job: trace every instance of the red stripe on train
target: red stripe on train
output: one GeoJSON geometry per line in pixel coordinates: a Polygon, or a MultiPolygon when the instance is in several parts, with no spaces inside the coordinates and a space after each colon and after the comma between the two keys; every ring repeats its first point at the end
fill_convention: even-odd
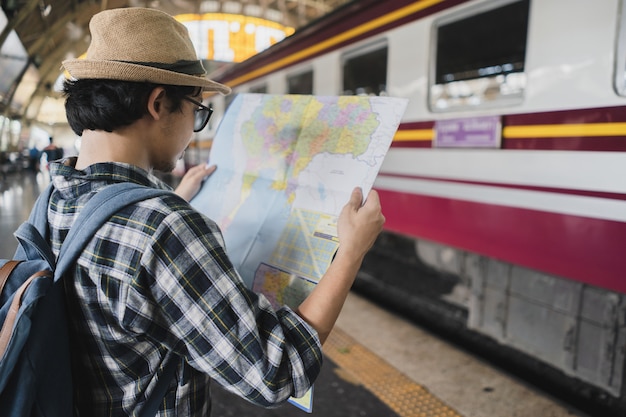
{"type": "Polygon", "coordinates": [[[626,246],[626,223],[524,209],[403,193],[378,188],[386,220],[385,228],[390,231],[434,241],[547,273],[619,292],[626,293],[626,281],[624,277],[626,262],[623,251],[626,246]]]}
{"type": "MultiPolygon", "coordinates": [[[[583,151],[603,151],[622,152],[626,151],[626,138],[621,136],[611,137],[587,137],[580,136],[576,137],[536,138],[525,138],[521,139],[503,138],[501,149],[516,150],[560,150],[583,151]]],[[[391,148],[432,148],[433,144],[431,140],[421,140],[419,139],[411,140],[404,139],[399,141],[397,140],[391,143],[391,148]]]]}
{"type": "Polygon", "coordinates": [[[586,137],[581,136],[577,137],[545,138],[531,138],[519,139],[503,138],[502,143],[502,149],[550,150],[596,151],[612,151],[621,152],[626,151],[626,138],[621,136],[611,137],[586,137]]]}

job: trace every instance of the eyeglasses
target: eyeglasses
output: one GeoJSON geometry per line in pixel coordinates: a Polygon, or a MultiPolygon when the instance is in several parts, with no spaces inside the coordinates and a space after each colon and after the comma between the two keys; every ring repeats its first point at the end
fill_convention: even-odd
{"type": "Polygon", "coordinates": [[[207,124],[213,112],[213,109],[205,106],[201,103],[186,96],[185,95],[184,99],[198,106],[198,107],[195,111],[194,132],[198,132],[202,131],[207,124]]]}

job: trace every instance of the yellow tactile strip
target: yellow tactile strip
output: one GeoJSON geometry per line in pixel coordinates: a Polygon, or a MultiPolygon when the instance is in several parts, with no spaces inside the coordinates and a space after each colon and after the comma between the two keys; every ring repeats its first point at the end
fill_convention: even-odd
{"type": "Polygon", "coordinates": [[[425,388],[417,384],[379,357],[361,345],[340,329],[335,328],[324,345],[324,352],[328,358],[345,371],[351,373],[353,377],[401,417],[462,417],[459,413],[434,396],[425,388]]]}

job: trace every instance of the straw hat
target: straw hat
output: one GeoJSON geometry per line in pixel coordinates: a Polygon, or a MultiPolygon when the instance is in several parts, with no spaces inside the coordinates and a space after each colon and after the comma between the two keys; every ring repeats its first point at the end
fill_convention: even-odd
{"type": "Polygon", "coordinates": [[[201,87],[206,91],[213,91],[228,95],[231,91],[229,87],[206,78],[206,72],[197,56],[185,26],[166,13],[155,9],[141,8],[122,8],[102,11],[93,16],[89,24],[92,38],[85,59],[73,59],[63,61],[63,66],[74,79],[106,79],[141,82],[148,82],[165,85],[194,86],[201,87]]]}

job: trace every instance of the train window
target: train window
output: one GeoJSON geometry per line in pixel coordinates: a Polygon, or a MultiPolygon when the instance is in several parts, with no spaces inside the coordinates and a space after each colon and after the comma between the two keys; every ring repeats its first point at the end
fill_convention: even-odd
{"type": "Polygon", "coordinates": [[[288,94],[313,94],[313,71],[309,70],[298,74],[291,75],[287,77],[287,88],[288,94]]]}
{"type": "Polygon", "coordinates": [[[263,94],[267,93],[267,85],[263,84],[261,85],[255,86],[250,88],[249,92],[252,93],[256,93],[263,94]]]}
{"type": "Polygon", "coordinates": [[[429,104],[432,111],[447,111],[471,108],[478,108],[516,104],[522,101],[526,83],[525,60],[530,0],[499,0],[484,3],[441,18],[434,22],[432,33],[429,104]]]}
{"type": "Polygon", "coordinates": [[[386,42],[370,45],[369,47],[357,50],[347,54],[342,57],[343,67],[343,94],[348,95],[385,95],[387,83],[387,63],[388,49],[386,42]]]}

